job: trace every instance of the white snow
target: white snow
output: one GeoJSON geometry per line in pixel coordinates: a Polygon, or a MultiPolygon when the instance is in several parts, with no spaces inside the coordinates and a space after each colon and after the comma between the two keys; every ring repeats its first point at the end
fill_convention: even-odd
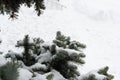
{"type": "Polygon", "coordinates": [[[37,69],[41,68],[45,70],[48,68],[44,65],[39,63],[37,63],[29,67],[32,69],[37,69]]]}
{"type": "Polygon", "coordinates": [[[50,75],[54,75],[53,76],[52,80],[67,80],[62,76],[61,75],[58,71],[54,70],[52,70],[52,71],[48,73],[43,75],[39,74],[36,74],[36,77],[35,77],[30,80],[48,80],[46,77],[50,75]]]}
{"type": "Polygon", "coordinates": [[[36,77],[35,77],[30,80],[47,80],[46,77],[46,76],[39,74],[37,74],[36,77]]]}
{"type": "Polygon", "coordinates": [[[48,50],[47,52],[42,54],[39,56],[38,57],[38,62],[40,63],[45,62],[49,62],[47,61],[51,60],[51,56],[52,56],[48,50]]]}
{"type": "Polygon", "coordinates": [[[0,55],[0,66],[1,66],[7,63],[7,60],[2,56],[4,55],[0,55]]]}
{"type": "MultiPolygon", "coordinates": [[[[120,1],[118,0],[61,0],[60,3],[62,5],[56,6],[59,7],[55,9],[56,5],[52,5],[53,7],[44,11],[44,12],[39,18],[35,13],[35,12],[32,7],[30,9],[23,7],[20,10],[19,19],[14,21],[8,20],[8,16],[6,16],[0,15],[0,31],[1,29],[0,36],[2,42],[0,45],[0,51],[1,51],[7,54],[8,50],[18,51],[18,48],[15,48],[15,43],[16,45],[17,41],[23,39],[24,35],[29,34],[31,38],[32,37],[40,37],[46,41],[50,41],[54,39],[56,31],[62,31],[63,33],[64,34],[69,36],[73,39],[79,41],[86,44],[87,46],[86,50],[84,50],[86,57],[85,62],[86,60],[86,64],[79,69],[81,73],[86,73],[94,69],[97,69],[106,65],[110,67],[110,73],[114,74],[115,76],[114,80],[120,80],[120,76],[119,78],[120,72],[120,63],[119,65],[120,55],[120,28],[120,1]],[[63,5],[66,7],[61,7],[59,6],[63,5]]],[[[29,79],[24,79],[22,78],[27,76],[25,74],[23,69],[21,75],[22,76],[20,80],[27,80],[29,79]]],[[[50,2],[48,8],[51,4],[50,2]]],[[[31,75],[32,74],[28,72],[28,74],[30,74],[31,75]]],[[[30,78],[30,76],[26,77],[30,78]]]]}
{"type": "Polygon", "coordinates": [[[18,80],[30,80],[32,77],[32,73],[27,70],[27,69],[20,68],[18,69],[19,73],[19,77],[18,80]]]}

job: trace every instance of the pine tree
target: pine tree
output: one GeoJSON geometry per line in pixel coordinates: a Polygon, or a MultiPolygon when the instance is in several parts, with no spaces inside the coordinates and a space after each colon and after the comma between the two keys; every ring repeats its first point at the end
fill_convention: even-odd
{"type": "Polygon", "coordinates": [[[4,14],[3,15],[5,14],[9,14],[11,18],[17,18],[18,15],[15,13],[19,13],[20,6],[21,7],[24,3],[25,6],[30,7],[34,5],[35,11],[36,11],[38,16],[43,12],[41,11],[45,9],[44,2],[44,0],[0,0],[0,14],[4,14]]]}
{"type": "MultiPolygon", "coordinates": [[[[22,53],[23,55],[23,60],[22,58],[23,63],[27,66],[32,66],[32,70],[37,72],[42,73],[40,72],[45,73],[51,71],[53,69],[54,69],[60,72],[65,78],[69,79],[74,78],[80,75],[80,74],[77,70],[77,64],[81,64],[81,65],[85,63],[83,59],[85,56],[82,51],[82,48],[84,47],[77,46],[79,47],[81,51],[74,49],[75,48],[70,49],[69,46],[72,42],[71,40],[70,42],[70,38],[66,38],[66,37],[59,38],[59,37],[55,39],[63,40],[61,39],[64,38],[63,43],[66,42],[68,43],[63,44],[67,47],[62,46],[58,46],[58,45],[54,43],[51,45],[45,45],[47,44],[43,45],[44,41],[38,38],[37,40],[37,38],[33,39],[33,40],[32,44],[29,40],[29,36],[27,34],[24,39],[22,40],[24,41],[18,41],[17,43],[17,47],[22,47],[24,48],[24,52],[22,53]],[[34,64],[37,65],[39,64],[47,67],[46,68],[45,70],[44,68],[40,66],[39,68],[34,67],[34,64]],[[48,57],[48,55],[50,55],[48,60],[43,61],[43,59],[47,59],[44,57],[48,57]]],[[[58,33],[60,32],[57,32],[57,36],[59,36],[58,33]]]]}
{"type": "Polygon", "coordinates": [[[32,46],[34,46],[33,42],[32,44],[31,42],[30,44],[29,37],[27,34],[22,42],[18,41],[16,47],[23,47],[24,48],[23,57],[23,61],[26,66],[30,66],[34,64],[36,62],[34,56],[32,56],[31,50],[32,46]]]}
{"type": "Polygon", "coordinates": [[[43,51],[42,49],[44,48],[40,45],[45,42],[43,40],[39,38],[35,38],[30,41],[30,39],[28,35],[26,35],[23,40],[17,41],[17,43],[16,47],[21,47],[25,50],[20,54],[16,53],[10,50],[8,52],[5,56],[5,58],[11,58],[14,62],[15,60],[19,61],[19,60],[23,62],[25,65],[26,66],[30,67],[31,66],[38,62],[38,58],[40,54],[44,52],[45,48],[43,51]]]}
{"type": "MultiPolygon", "coordinates": [[[[77,67],[76,62],[77,64],[81,64],[81,65],[85,63],[83,59],[81,59],[85,57],[85,55],[80,50],[85,48],[86,46],[83,47],[83,43],[81,47],[80,43],[79,45],[77,45],[72,42],[71,40],[70,42],[70,37],[65,37],[67,36],[62,35],[60,31],[58,31],[56,35],[56,40],[53,41],[53,42],[57,47],[61,47],[57,49],[56,47],[56,51],[54,50],[56,52],[53,56],[51,63],[52,68],[55,69],[61,73],[65,78],[70,79],[74,78],[80,75],[78,71],[77,72],[77,67]],[[70,46],[73,46],[72,49],[70,46]],[[74,45],[75,45],[77,46],[74,47],[74,45]],[[74,44],[72,45],[70,44],[74,44]]],[[[78,43],[80,42],[75,41],[78,43]]]]}
{"type": "MultiPolygon", "coordinates": [[[[82,65],[86,63],[85,62],[83,59],[85,58],[85,55],[82,50],[86,48],[86,45],[83,44],[77,41],[71,41],[70,37],[64,36],[59,30],[56,34],[56,39],[52,41],[54,42],[51,44],[46,44],[42,39],[38,38],[34,38],[32,42],[31,42],[29,37],[27,34],[24,39],[20,41],[18,41],[16,47],[23,47],[24,49],[22,55],[14,54],[14,52],[10,52],[10,53],[6,55],[6,58],[10,57],[16,60],[21,60],[28,68],[28,70],[32,71],[33,74],[34,72],[38,74],[45,74],[52,71],[53,70],[55,70],[61,74],[65,79],[72,80],[99,80],[99,78],[97,78],[98,75],[103,76],[103,79],[100,80],[112,80],[113,78],[113,76],[107,73],[109,68],[107,67],[106,67],[95,72],[97,74],[91,73],[87,74],[83,76],[81,76],[79,71],[78,70],[78,65],[82,65]],[[76,78],[79,77],[81,78],[76,78]]],[[[54,75],[50,75],[45,78],[50,80],[54,78],[54,75]]],[[[33,77],[37,76],[35,75],[35,73],[33,77]]]]}

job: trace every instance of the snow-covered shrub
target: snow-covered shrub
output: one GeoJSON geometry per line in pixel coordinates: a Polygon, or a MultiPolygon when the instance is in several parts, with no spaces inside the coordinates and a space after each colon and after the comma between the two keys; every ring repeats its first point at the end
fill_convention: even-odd
{"type": "Polygon", "coordinates": [[[61,47],[66,48],[77,50],[78,50],[86,48],[86,45],[81,43],[77,41],[71,41],[70,37],[65,36],[62,34],[61,33],[59,30],[56,34],[56,38],[57,39],[53,40],[53,44],[54,42],[57,46],[61,47]]]}
{"type": "Polygon", "coordinates": [[[60,31],[58,31],[56,35],[56,39],[51,43],[50,44],[45,42],[41,39],[39,38],[35,38],[31,40],[30,39],[28,35],[27,34],[23,40],[18,41],[16,47],[21,47],[25,50],[20,54],[18,56],[18,54],[11,51],[10,50],[8,54],[6,54],[6,58],[10,57],[14,59],[12,60],[17,60],[17,61],[22,63],[22,67],[25,69],[29,70],[33,75],[31,79],[32,80],[67,80],[65,79],[72,80],[77,80],[78,77],[78,80],[112,80],[113,76],[108,74],[107,71],[108,71],[108,67],[107,67],[104,69],[102,69],[94,73],[89,73],[84,75],[80,75],[80,71],[78,71],[78,65],[82,65],[86,63],[85,62],[83,59],[85,58],[85,54],[83,53],[83,49],[87,46],[77,41],[71,41],[70,37],[69,37],[62,35],[60,31]],[[57,75],[55,75],[56,72],[59,73],[59,77],[60,75],[62,79],[58,79],[54,77],[57,75]],[[53,73],[54,71],[55,73],[53,73]],[[98,78],[99,77],[101,78],[98,78]]]}
{"type": "Polygon", "coordinates": [[[106,76],[106,78],[107,80],[111,80],[115,77],[113,75],[109,74],[108,73],[109,67],[107,66],[103,68],[98,71],[99,74],[106,76]]]}
{"type": "MultiPolygon", "coordinates": [[[[85,48],[85,46],[83,47],[72,42],[69,37],[65,37],[64,35],[61,35],[61,32],[57,32],[56,40],[53,41],[53,43],[49,44],[46,44],[43,40],[39,38],[34,38],[31,42],[28,35],[26,35],[24,39],[20,41],[18,41],[16,47],[23,47],[24,49],[23,53],[20,55],[18,55],[13,52],[9,51],[9,54],[6,55],[6,58],[10,57],[14,59],[15,60],[21,60],[25,65],[26,66],[34,72],[37,72],[43,74],[49,72],[54,69],[58,71],[63,76],[68,79],[75,77],[80,75],[80,74],[77,70],[77,65],[79,64],[83,64],[85,63],[83,59],[81,59],[85,57],[85,56],[82,52],[82,48],[85,48]],[[61,46],[58,45],[55,41],[57,42],[59,39],[61,46]]],[[[75,41],[78,43],[80,42],[75,41]]]]}
{"type": "Polygon", "coordinates": [[[107,66],[99,70],[89,72],[89,73],[82,75],[78,77],[78,80],[111,80],[115,77],[112,75],[107,73],[109,68],[107,66]]]}
{"type": "Polygon", "coordinates": [[[0,67],[0,78],[3,80],[18,80],[18,78],[19,74],[17,70],[20,65],[17,63],[11,62],[7,62],[6,64],[0,67]]]}
{"type": "Polygon", "coordinates": [[[53,43],[57,46],[56,51],[56,52],[53,56],[51,63],[52,68],[53,68],[60,72],[65,78],[69,79],[79,76],[80,74],[77,70],[77,68],[78,64],[82,64],[81,65],[85,63],[83,59],[85,56],[82,51],[82,48],[83,50],[86,46],[85,45],[80,43],[76,41],[71,41],[70,37],[65,37],[67,36],[62,35],[60,31],[58,31],[56,35],[56,39],[52,41],[54,42],[53,43]]]}
{"type": "Polygon", "coordinates": [[[68,79],[79,76],[81,74],[77,71],[77,67],[78,65],[76,64],[81,64],[81,65],[85,63],[84,60],[81,59],[85,57],[85,55],[84,54],[73,50],[67,49],[58,49],[56,53],[52,58],[51,63],[51,67],[56,70],[60,72],[64,77],[68,79]],[[80,56],[83,55],[82,57],[80,56]]]}
{"type": "Polygon", "coordinates": [[[41,50],[41,45],[44,41],[42,39],[38,38],[34,38],[31,43],[29,36],[27,34],[24,39],[17,42],[16,48],[17,47],[23,47],[24,49],[23,53],[22,54],[22,58],[21,56],[19,57],[23,59],[17,59],[20,58],[16,56],[17,60],[22,60],[25,65],[27,66],[31,66],[37,62],[36,57],[42,53],[41,50]]]}

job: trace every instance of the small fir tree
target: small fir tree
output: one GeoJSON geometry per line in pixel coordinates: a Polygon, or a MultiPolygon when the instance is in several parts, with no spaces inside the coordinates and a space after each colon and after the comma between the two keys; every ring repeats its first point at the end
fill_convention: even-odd
{"type": "Polygon", "coordinates": [[[30,44],[29,37],[27,34],[22,42],[18,41],[16,47],[23,47],[24,49],[23,55],[23,59],[22,59],[24,63],[26,66],[30,66],[34,64],[36,61],[34,57],[33,55],[32,57],[32,53],[31,50],[32,46],[34,46],[33,42],[32,44],[31,42],[30,44]]]}
{"type": "Polygon", "coordinates": [[[77,72],[77,67],[76,63],[79,64],[83,64],[85,63],[83,59],[85,56],[82,52],[83,51],[79,51],[80,49],[84,49],[86,46],[82,44],[79,44],[80,43],[79,42],[75,43],[72,42],[74,41],[70,41],[70,37],[65,37],[67,36],[62,35],[60,31],[58,31],[56,35],[56,40],[53,41],[54,45],[55,43],[57,47],[61,47],[57,49],[57,48],[52,51],[56,51],[55,52],[53,57],[51,63],[52,68],[55,69],[61,73],[65,78],[70,79],[74,78],[80,75],[78,71],[77,72]],[[76,46],[77,47],[74,47],[75,44],[76,46]],[[78,44],[80,45],[77,45],[76,44],[78,43],[78,44]],[[81,46],[82,45],[82,48],[81,46]]]}

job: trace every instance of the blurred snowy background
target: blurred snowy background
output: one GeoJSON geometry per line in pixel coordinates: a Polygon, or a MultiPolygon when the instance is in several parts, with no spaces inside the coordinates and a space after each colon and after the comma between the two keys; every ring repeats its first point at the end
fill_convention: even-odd
{"type": "Polygon", "coordinates": [[[0,37],[2,41],[2,43],[0,46],[0,50],[4,52],[6,52],[9,50],[17,50],[15,47],[16,41],[23,39],[24,35],[29,34],[31,38],[32,37],[40,37],[46,41],[50,41],[54,39],[56,31],[60,31],[66,35],[70,36],[75,40],[77,40],[87,45],[87,47],[85,51],[84,51],[86,55],[86,60],[85,58],[86,63],[83,68],[80,65],[80,69],[81,73],[85,73],[91,70],[97,69],[106,65],[110,67],[110,73],[111,73],[116,76],[114,80],[120,80],[120,66],[119,62],[120,58],[120,0],[60,0],[60,3],[55,0],[45,0],[46,8],[46,9],[43,14],[39,17],[36,14],[33,8],[27,8],[23,6],[20,10],[20,13],[18,19],[13,21],[9,20],[7,16],[0,15],[0,28],[1,32],[0,33],[0,37]]]}

